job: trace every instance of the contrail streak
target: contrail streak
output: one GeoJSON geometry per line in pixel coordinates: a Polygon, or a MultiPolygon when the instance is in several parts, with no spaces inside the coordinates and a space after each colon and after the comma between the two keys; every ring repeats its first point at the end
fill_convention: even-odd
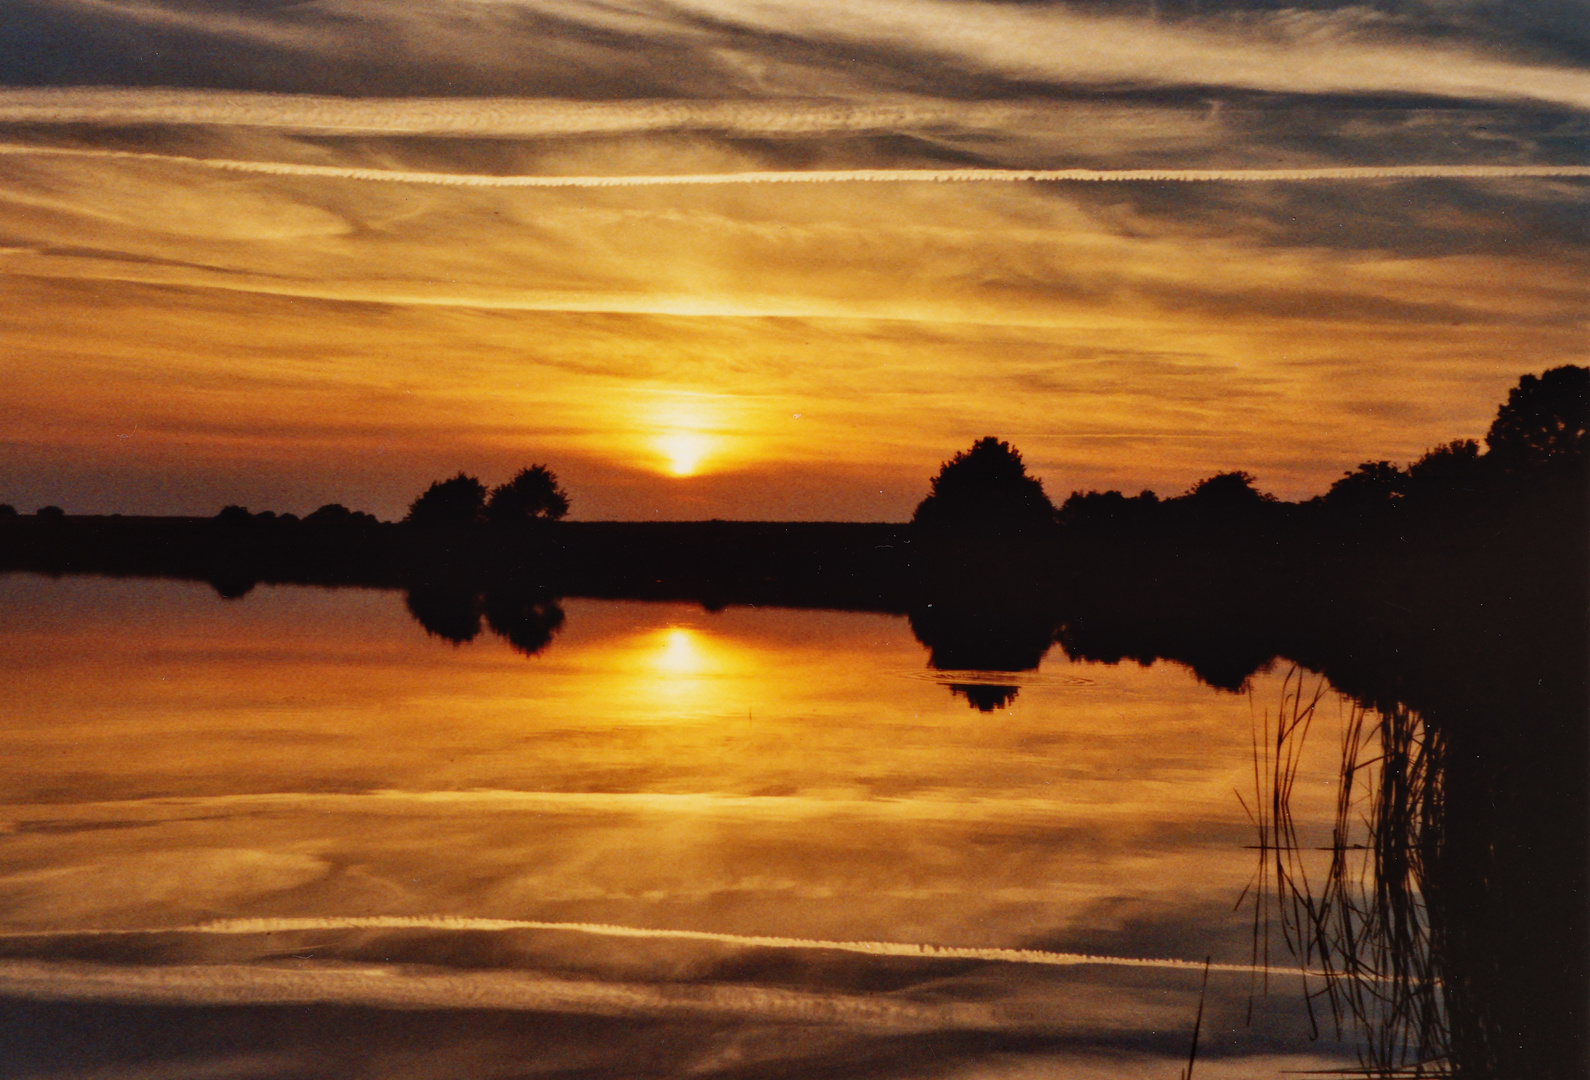
{"type": "Polygon", "coordinates": [[[972,168],[944,169],[871,169],[600,176],[546,176],[440,173],[292,163],[201,158],[127,151],[0,144],[0,155],[66,157],[142,161],[238,173],[470,188],[600,188],[777,184],[864,183],[1084,182],[1089,183],[1155,182],[1285,182],[1447,178],[1454,179],[1590,178],[1590,165],[1437,165],[1311,167],[1276,169],[1061,169],[1055,170],[972,168]]]}
{"type": "MultiPolygon", "coordinates": [[[[697,930],[648,928],[596,923],[539,921],[446,916],[374,916],[362,917],[263,918],[222,920],[182,927],[121,930],[51,931],[4,935],[10,937],[172,934],[250,935],[312,931],[371,929],[403,930],[416,929],[489,932],[520,931],[550,931],[613,937],[701,941],[748,947],[850,952],[873,956],[925,959],[972,960],[1064,967],[1091,965],[1202,971],[1205,962],[1166,958],[1144,958],[991,947],[968,947],[896,942],[827,940],[765,935],[746,935],[697,930]]],[[[1213,971],[1249,973],[1252,965],[1220,963],[1209,966],[1213,971]]],[[[1280,974],[1302,973],[1293,969],[1271,968],[1280,974]]]]}
{"type": "Polygon", "coordinates": [[[156,124],[247,127],[318,134],[460,136],[513,138],[638,133],[678,130],[716,130],[747,134],[812,134],[957,125],[984,128],[1034,123],[1055,112],[1040,103],[972,103],[902,100],[859,103],[819,101],[742,102],[738,101],[648,100],[609,102],[503,98],[350,98],[249,92],[90,88],[0,89],[0,123],[125,125],[156,124]]]}

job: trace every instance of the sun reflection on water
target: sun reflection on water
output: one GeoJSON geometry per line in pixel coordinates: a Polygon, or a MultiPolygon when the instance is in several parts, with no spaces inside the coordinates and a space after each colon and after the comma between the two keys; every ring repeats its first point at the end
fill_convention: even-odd
{"type": "Polygon", "coordinates": [[[701,673],[706,665],[706,659],[698,645],[694,632],[687,628],[674,626],[667,629],[661,633],[661,648],[653,654],[652,663],[657,670],[670,675],[688,675],[701,673]]]}

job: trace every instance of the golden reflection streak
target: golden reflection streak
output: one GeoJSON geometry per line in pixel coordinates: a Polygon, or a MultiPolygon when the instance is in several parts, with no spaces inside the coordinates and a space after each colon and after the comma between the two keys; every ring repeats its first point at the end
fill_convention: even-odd
{"type": "Polygon", "coordinates": [[[757,692],[748,684],[764,666],[747,647],[688,625],[668,625],[615,644],[606,651],[601,663],[613,700],[620,703],[625,714],[637,719],[679,720],[701,716],[742,714],[757,692]]]}

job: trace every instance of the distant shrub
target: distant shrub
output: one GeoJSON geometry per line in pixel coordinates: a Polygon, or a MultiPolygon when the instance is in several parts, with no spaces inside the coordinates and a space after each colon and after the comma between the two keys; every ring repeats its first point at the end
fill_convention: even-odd
{"type": "Polygon", "coordinates": [[[54,505],[47,505],[36,509],[36,517],[43,519],[64,519],[65,513],[61,507],[54,505]]]}
{"type": "Polygon", "coordinates": [[[1408,475],[1389,461],[1362,462],[1355,470],[1346,473],[1332,485],[1324,498],[1328,506],[1352,509],[1364,509],[1387,506],[1403,498],[1409,491],[1408,475]]]}
{"type": "Polygon", "coordinates": [[[1180,498],[1200,510],[1219,511],[1248,509],[1278,501],[1273,495],[1260,492],[1256,487],[1256,476],[1243,470],[1215,474],[1197,482],[1180,498]]]}
{"type": "Polygon", "coordinates": [[[511,525],[539,521],[556,521],[565,516],[569,508],[569,498],[559,485],[556,477],[547,466],[536,464],[523,469],[507,483],[493,490],[486,506],[486,517],[493,525],[511,525]]]}
{"type": "Polygon", "coordinates": [[[1156,494],[1148,489],[1133,497],[1128,497],[1118,490],[1099,491],[1092,490],[1085,492],[1073,492],[1055,514],[1061,526],[1070,529],[1106,530],[1146,526],[1151,520],[1160,503],[1156,494]]]}
{"type": "Polygon", "coordinates": [[[321,506],[303,519],[305,523],[319,527],[362,527],[379,523],[375,515],[361,511],[353,511],[338,502],[321,506]]]}
{"type": "Polygon", "coordinates": [[[483,521],[487,491],[481,480],[461,472],[447,480],[434,482],[410,506],[405,520],[416,524],[435,525],[468,525],[483,521]]]}
{"type": "Polygon", "coordinates": [[[5,504],[0,504],[0,518],[9,518],[18,516],[18,512],[13,505],[7,503],[5,504]]]}

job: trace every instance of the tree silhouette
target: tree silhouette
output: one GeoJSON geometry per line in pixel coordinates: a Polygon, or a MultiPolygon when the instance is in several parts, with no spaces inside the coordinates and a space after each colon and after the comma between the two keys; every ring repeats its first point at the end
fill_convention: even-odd
{"type": "Polygon", "coordinates": [[[1511,473],[1532,473],[1542,469],[1585,464],[1586,456],[1586,433],[1590,418],[1590,368],[1570,365],[1548,370],[1538,377],[1526,374],[1510,392],[1487,433],[1488,457],[1494,466],[1511,473]]]}
{"type": "Polygon", "coordinates": [[[483,518],[487,490],[480,480],[461,471],[451,479],[433,482],[410,506],[405,520],[416,524],[437,525],[465,525],[477,523],[483,518]]]}
{"type": "Polygon", "coordinates": [[[1256,477],[1244,470],[1217,474],[1196,482],[1181,498],[1189,505],[1205,512],[1218,513],[1254,509],[1277,501],[1274,496],[1258,491],[1255,486],[1256,477]]]}
{"type": "Polygon", "coordinates": [[[332,503],[323,505],[302,519],[307,524],[318,527],[339,529],[353,527],[364,527],[380,523],[373,514],[361,511],[353,511],[340,503],[332,503]]]}
{"type": "Polygon", "coordinates": [[[1447,489],[1473,486],[1477,481],[1480,457],[1478,444],[1472,438],[1453,441],[1431,449],[1408,467],[1407,474],[1412,488],[1430,488],[1447,489]]]}
{"type": "Polygon", "coordinates": [[[1389,505],[1408,493],[1408,475],[1389,461],[1362,462],[1355,470],[1347,473],[1332,485],[1325,497],[1325,502],[1332,507],[1364,509],[1389,505]]]}
{"type": "Polygon", "coordinates": [[[976,441],[970,449],[959,453],[942,465],[939,473],[931,482],[931,493],[917,506],[912,523],[923,526],[964,530],[998,530],[1031,531],[1046,529],[1054,523],[1054,508],[1038,479],[1027,474],[1020,452],[991,435],[976,441]]]}
{"type": "Polygon", "coordinates": [[[556,521],[565,516],[569,508],[569,497],[560,487],[556,477],[547,466],[536,464],[523,469],[507,483],[493,490],[485,508],[487,520],[496,525],[515,525],[538,521],[556,521]]]}
{"type": "Polygon", "coordinates": [[[1452,441],[1429,450],[1405,470],[1407,498],[1412,505],[1451,512],[1470,503],[1485,489],[1490,468],[1486,458],[1481,456],[1478,443],[1471,439],[1452,441]]]}

